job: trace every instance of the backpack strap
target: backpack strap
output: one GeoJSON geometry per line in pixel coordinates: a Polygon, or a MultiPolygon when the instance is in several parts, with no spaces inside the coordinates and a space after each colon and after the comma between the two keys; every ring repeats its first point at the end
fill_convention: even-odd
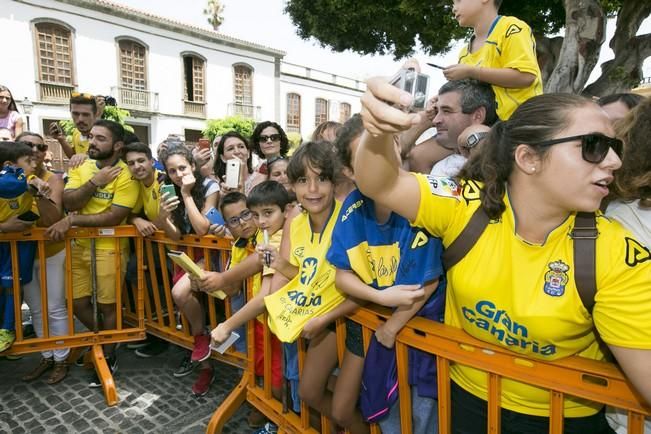
{"type": "Polygon", "coordinates": [[[481,204],[474,213],[469,221],[457,238],[451,243],[449,247],[444,250],[443,257],[443,264],[446,270],[450,270],[457,263],[466,256],[478,240],[489,223],[489,218],[481,204]]]}
{"type": "Polygon", "coordinates": [[[591,315],[595,303],[596,287],[596,240],[598,236],[598,231],[596,227],[596,218],[595,213],[590,213],[580,212],[576,214],[574,227],[570,233],[570,236],[573,240],[573,247],[575,275],[575,283],[580,297],[585,308],[591,315]]]}

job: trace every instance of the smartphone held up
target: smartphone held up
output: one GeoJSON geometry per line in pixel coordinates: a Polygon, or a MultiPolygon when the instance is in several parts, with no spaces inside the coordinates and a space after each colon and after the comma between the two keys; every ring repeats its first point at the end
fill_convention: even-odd
{"type": "Polygon", "coordinates": [[[239,187],[241,171],[241,161],[237,159],[226,160],[226,164],[225,183],[226,187],[235,189],[239,187]]]}
{"type": "Polygon", "coordinates": [[[406,107],[400,107],[404,110],[410,112],[417,112],[425,109],[429,87],[429,76],[420,73],[411,67],[407,69],[402,69],[390,79],[389,83],[394,86],[412,95],[412,102],[410,106],[406,107]]]}

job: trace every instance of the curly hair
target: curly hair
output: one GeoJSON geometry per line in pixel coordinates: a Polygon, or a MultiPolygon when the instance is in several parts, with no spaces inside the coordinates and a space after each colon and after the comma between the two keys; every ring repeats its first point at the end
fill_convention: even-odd
{"type": "Polygon", "coordinates": [[[263,159],[267,157],[262,153],[260,146],[259,139],[260,141],[260,136],[263,130],[268,127],[272,127],[276,129],[280,135],[280,156],[286,157],[290,147],[288,139],[286,133],[278,123],[270,121],[265,121],[256,125],[256,126],[251,136],[251,146],[254,153],[259,157],[263,159]]]}
{"type": "Polygon", "coordinates": [[[514,164],[514,154],[518,145],[527,144],[542,157],[550,150],[549,146],[537,146],[535,143],[550,139],[558,132],[569,126],[573,118],[569,115],[572,111],[595,103],[584,97],[571,94],[551,93],[533,97],[518,107],[509,120],[496,123],[487,138],[480,153],[473,156],[458,175],[459,179],[471,179],[485,183],[480,193],[482,206],[491,219],[498,219],[505,210],[504,197],[506,190],[506,184],[513,170],[514,164]]]}
{"type": "Polygon", "coordinates": [[[628,201],[639,199],[641,207],[651,207],[651,140],[651,98],[646,98],[624,118],[616,124],[616,134],[625,144],[624,154],[621,168],[615,172],[615,177],[613,197],[621,200],[628,201]]]}
{"type": "Polygon", "coordinates": [[[241,140],[245,145],[249,151],[249,156],[247,160],[247,168],[249,174],[253,173],[252,164],[252,154],[251,145],[245,137],[236,131],[229,131],[221,136],[220,142],[218,142],[213,170],[218,180],[222,180],[225,175],[226,169],[226,164],[221,157],[223,156],[225,143],[228,138],[234,137],[241,140]]]}
{"type": "MultiPolygon", "coordinates": [[[[191,165],[195,164],[191,151],[185,145],[172,145],[165,150],[161,155],[161,161],[165,168],[166,174],[165,183],[174,186],[177,196],[181,198],[181,192],[180,187],[173,183],[167,172],[167,160],[174,155],[181,155],[191,165]]],[[[205,188],[203,184],[205,179],[201,174],[199,168],[195,167],[193,174],[196,180],[191,192],[191,196],[199,210],[203,209],[205,202],[205,188]]],[[[174,223],[181,231],[185,233],[187,226],[185,208],[183,201],[180,201],[179,205],[172,213],[172,219],[174,223]]]]}

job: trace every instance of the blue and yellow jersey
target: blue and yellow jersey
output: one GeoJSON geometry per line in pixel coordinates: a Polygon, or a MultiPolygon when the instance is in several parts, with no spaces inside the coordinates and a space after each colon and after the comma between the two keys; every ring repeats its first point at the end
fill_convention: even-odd
{"type": "Polygon", "coordinates": [[[33,196],[29,193],[24,193],[17,197],[9,199],[0,198],[0,222],[4,222],[10,218],[16,216],[18,216],[28,211],[32,210],[33,196]]]}
{"type": "Polygon", "coordinates": [[[392,212],[389,218],[384,224],[377,223],[374,202],[363,195],[357,189],[348,195],[342,206],[342,211],[333,232],[332,244],[326,258],[331,264],[340,269],[354,271],[364,283],[377,289],[381,289],[398,284],[415,284],[422,285],[437,278],[444,273],[441,259],[442,247],[440,240],[432,237],[424,229],[414,227],[404,218],[392,212]]]}
{"type": "Polygon", "coordinates": [[[89,145],[89,141],[87,137],[82,135],[79,130],[75,128],[73,131],[71,139],[71,145],[73,149],[75,154],[88,154],[89,145]]]}
{"type": "MultiPolygon", "coordinates": [[[[118,176],[104,187],[98,187],[84,207],[78,213],[82,215],[88,215],[99,214],[107,211],[113,206],[117,206],[132,209],[137,203],[139,192],[138,182],[132,179],[130,172],[126,164],[122,160],[118,160],[115,164],[123,169],[118,176]]],[[[87,160],[80,166],[69,171],[69,178],[64,190],[74,190],[79,188],[90,180],[100,169],[98,168],[95,160],[87,160]]],[[[113,250],[115,246],[113,239],[98,239],[96,242],[96,249],[113,250]]],[[[76,242],[81,246],[89,247],[91,242],[87,239],[81,239],[76,242]]],[[[128,240],[122,240],[123,247],[128,246],[128,240]]]]}
{"type": "Polygon", "coordinates": [[[498,117],[502,120],[508,120],[518,106],[530,98],[543,93],[542,78],[536,55],[536,44],[531,28],[523,21],[511,16],[498,16],[490,29],[487,39],[481,47],[474,52],[470,52],[471,42],[462,48],[459,55],[459,63],[490,68],[509,68],[534,75],[536,79],[528,88],[508,88],[492,85],[496,97],[498,117]]]}
{"type": "Polygon", "coordinates": [[[269,316],[269,326],[273,333],[283,342],[293,342],[300,334],[306,322],[313,317],[326,313],[342,302],[345,297],[335,286],[335,267],[326,260],[326,255],[331,244],[332,233],[341,208],[341,202],[335,201],[332,211],[322,232],[318,233],[313,232],[308,215],[305,211],[292,220],[290,227],[290,247],[289,262],[298,267],[298,274],[282,288],[272,295],[265,297],[265,303],[269,316]]]}
{"type": "MultiPolygon", "coordinates": [[[[542,245],[532,244],[517,236],[514,213],[507,194],[504,199],[506,210],[498,221],[492,221],[467,255],[447,273],[448,280],[445,324],[461,328],[474,337],[535,359],[554,360],[573,355],[599,360],[605,359],[593,328],[595,323],[601,337],[606,343],[627,348],[651,349],[651,294],[648,289],[651,278],[651,253],[618,223],[599,214],[597,221],[598,230],[596,271],[597,291],[592,317],[584,307],[575,285],[573,242],[569,234],[574,225],[574,214],[550,233],[542,245]]],[[[461,232],[480,205],[479,194],[482,185],[469,180],[459,186],[451,179],[416,175],[420,190],[420,206],[414,224],[442,238],[444,247],[448,247],[461,232]]],[[[501,406],[510,410],[533,415],[548,416],[550,397],[548,391],[503,378],[501,406]]],[[[487,399],[487,380],[485,372],[454,364],[451,368],[451,378],[463,388],[476,396],[487,399]]],[[[602,406],[567,396],[565,400],[565,417],[579,417],[593,414],[602,406]]]]}

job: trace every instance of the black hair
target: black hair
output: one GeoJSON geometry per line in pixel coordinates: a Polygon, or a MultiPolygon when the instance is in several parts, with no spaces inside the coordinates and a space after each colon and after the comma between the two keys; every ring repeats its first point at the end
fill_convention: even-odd
{"type": "Polygon", "coordinates": [[[265,158],[264,154],[261,150],[259,141],[261,133],[264,129],[268,127],[272,127],[276,129],[280,135],[280,156],[286,156],[289,150],[289,142],[286,133],[278,123],[270,121],[265,121],[256,125],[256,126],[251,136],[251,145],[253,152],[261,158],[265,158]]]}
{"type": "Polygon", "coordinates": [[[337,138],[334,144],[338,160],[344,166],[352,169],[352,155],[350,147],[350,144],[363,133],[364,129],[361,116],[360,114],[355,114],[343,124],[338,133],[337,138]]]}
{"type": "Polygon", "coordinates": [[[93,116],[97,111],[97,105],[96,101],[95,96],[89,94],[81,93],[76,96],[71,96],[69,103],[71,107],[73,103],[74,104],[83,105],[88,105],[92,106],[93,116]]]}
{"type": "Polygon", "coordinates": [[[284,186],[276,181],[268,180],[256,185],[250,192],[246,200],[248,209],[255,206],[272,205],[277,205],[283,212],[289,200],[289,196],[284,186]]]}
{"type": "Polygon", "coordinates": [[[221,136],[217,146],[216,155],[213,169],[214,173],[218,180],[223,180],[226,170],[226,164],[221,157],[223,155],[226,139],[235,137],[243,142],[249,151],[249,156],[247,160],[247,169],[249,174],[253,173],[252,162],[252,153],[251,146],[247,139],[237,131],[229,131],[221,136]]]}
{"type": "Polygon", "coordinates": [[[124,135],[123,141],[125,145],[127,145],[131,143],[140,142],[138,136],[134,133],[130,131],[125,130],[124,135]]]}
{"type": "Polygon", "coordinates": [[[135,142],[131,142],[125,145],[122,149],[123,155],[125,160],[128,153],[131,152],[142,153],[146,154],[147,158],[151,160],[153,159],[153,155],[151,150],[149,146],[143,143],[137,141],[135,142]]]}
{"type": "Polygon", "coordinates": [[[236,191],[230,192],[223,196],[220,201],[219,206],[220,211],[223,216],[224,210],[223,212],[225,206],[231,205],[236,203],[243,202],[246,204],[247,198],[243,193],[236,191]]]}
{"type": "Polygon", "coordinates": [[[594,104],[586,98],[578,95],[561,93],[550,93],[532,97],[519,106],[508,120],[496,123],[483,144],[482,151],[471,158],[461,171],[458,178],[476,180],[484,183],[480,193],[482,206],[491,219],[498,220],[505,209],[504,198],[507,183],[514,168],[514,153],[519,144],[526,144],[541,157],[545,156],[551,147],[535,144],[549,139],[575,121],[571,114],[575,110],[594,104]]]}
{"type": "Polygon", "coordinates": [[[123,126],[116,122],[109,120],[103,119],[99,119],[94,122],[93,126],[98,126],[103,127],[107,129],[111,132],[112,138],[112,144],[119,142],[124,142],[125,131],[123,126]]]}
{"type": "Polygon", "coordinates": [[[460,97],[461,112],[465,114],[470,114],[481,107],[485,107],[485,118],[483,124],[491,127],[498,119],[496,111],[496,103],[495,94],[492,88],[489,84],[470,79],[464,79],[449,81],[442,86],[439,90],[439,95],[452,92],[458,92],[460,97]]]}
{"type": "Polygon", "coordinates": [[[494,4],[496,9],[499,10],[499,8],[500,8],[503,1],[504,0],[494,0],[494,4]]]}
{"type": "Polygon", "coordinates": [[[24,142],[4,141],[0,141],[0,166],[4,165],[6,162],[15,163],[22,157],[32,155],[32,147],[24,142]]]}
{"type": "Polygon", "coordinates": [[[602,97],[597,100],[597,105],[603,106],[617,102],[621,102],[627,106],[629,110],[633,109],[642,102],[645,98],[641,95],[636,94],[632,93],[616,93],[608,95],[602,97]]]}
{"type": "Polygon", "coordinates": [[[38,133],[28,131],[24,131],[15,138],[16,143],[17,142],[20,142],[23,137],[34,136],[32,137],[37,137],[43,141],[44,141],[44,138],[38,133]]]}
{"type": "Polygon", "coordinates": [[[301,145],[293,154],[287,169],[288,180],[293,184],[300,178],[305,176],[306,170],[308,166],[321,172],[319,174],[335,184],[338,178],[339,172],[339,165],[331,144],[327,142],[314,142],[310,141],[301,145]]]}
{"type": "MultiPolygon", "coordinates": [[[[181,194],[180,187],[173,183],[168,174],[166,163],[169,158],[174,155],[179,155],[186,159],[190,165],[194,165],[194,159],[190,150],[185,145],[170,145],[161,156],[161,162],[165,168],[166,174],[165,183],[174,186],[177,197],[182,198],[181,194]]],[[[205,194],[206,188],[203,186],[205,178],[200,172],[196,165],[193,174],[195,178],[195,183],[191,191],[191,196],[195,203],[197,209],[202,210],[205,203],[205,194]]],[[[185,223],[186,219],[184,202],[180,201],[179,205],[172,213],[173,224],[182,230],[186,227],[185,223]]]]}

